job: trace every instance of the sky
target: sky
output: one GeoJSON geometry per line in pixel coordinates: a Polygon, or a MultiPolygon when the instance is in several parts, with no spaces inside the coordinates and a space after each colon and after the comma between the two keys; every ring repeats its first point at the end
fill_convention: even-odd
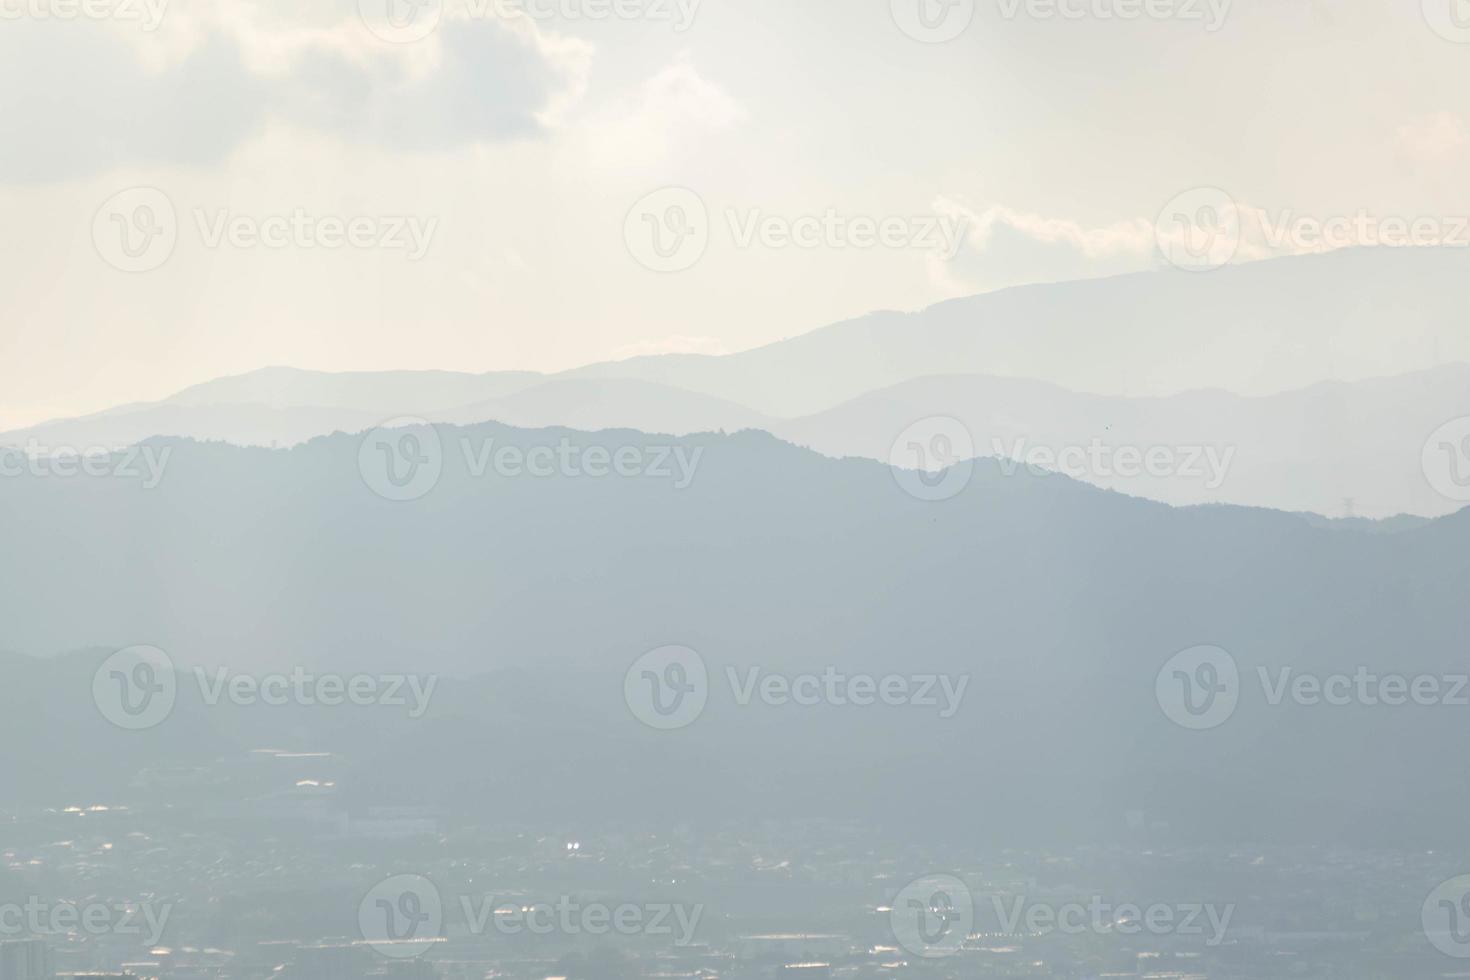
{"type": "Polygon", "coordinates": [[[275,364],[329,370],[555,370],[643,353],[741,351],[877,309],[908,310],[1005,286],[1123,273],[1159,266],[1167,216],[1231,201],[1244,225],[1230,261],[1360,243],[1386,220],[1432,220],[1425,233],[1455,243],[1470,195],[1470,4],[1456,0],[697,0],[0,0],[0,281],[0,430],[165,396],[195,382],[275,364]],[[1295,221],[1352,222],[1349,240],[1326,245],[1295,221]]]}

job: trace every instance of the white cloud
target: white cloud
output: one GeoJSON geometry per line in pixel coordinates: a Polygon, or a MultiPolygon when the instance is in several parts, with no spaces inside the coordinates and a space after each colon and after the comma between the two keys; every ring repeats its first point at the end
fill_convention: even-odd
{"type": "Polygon", "coordinates": [[[1150,266],[1155,245],[1154,222],[1137,217],[1100,227],[1088,227],[1076,221],[1022,212],[998,204],[978,209],[958,199],[942,197],[933,205],[937,214],[965,218],[967,231],[963,247],[953,261],[932,260],[933,275],[949,292],[959,294],[1020,284],[1102,276],[1140,270],[1150,266]]]}
{"type": "Polygon", "coordinates": [[[373,37],[356,17],[325,24],[292,22],[259,5],[212,3],[166,14],[166,28],[155,34],[121,31],[107,24],[12,21],[0,35],[0,119],[29,138],[0,143],[0,181],[66,180],[133,165],[175,163],[214,166],[250,136],[274,121],[393,149],[433,151],[536,134],[584,87],[589,45],[545,36],[528,20],[445,18],[434,33],[416,44],[389,44],[373,37]]]}
{"type": "Polygon", "coordinates": [[[675,61],[642,82],[630,93],[595,111],[581,122],[586,152],[600,165],[625,171],[638,171],[675,164],[685,155],[700,150],[708,134],[729,130],[747,119],[747,109],[719,85],[703,77],[685,51],[675,61]]]}

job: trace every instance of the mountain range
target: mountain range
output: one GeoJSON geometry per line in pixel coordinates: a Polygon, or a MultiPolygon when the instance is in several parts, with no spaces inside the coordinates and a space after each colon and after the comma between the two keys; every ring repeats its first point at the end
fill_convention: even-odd
{"type": "Polygon", "coordinates": [[[1203,275],[1164,270],[1099,280],[1026,287],[947,302],[913,314],[878,313],[736,355],[653,355],[547,375],[524,371],[331,373],[274,367],[196,385],[163,400],[0,433],[0,445],[46,452],[131,446],[154,436],[183,436],[247,446],[292,446],[331,432],[361,432],[400,417],[463,425],[493,420],[517,427],[622,428],[673,435],[757,429],[830,455],[890,460],[901,434],[926,419],[956,419],[960,454],[1022,461],[1100,486],[1176,505],[1227,503],[1338,516],[1444,516],[1466,501],[1443,493],[1425,473],[1426,444],[1447,422],[1470,417],[1470,363],[1453,363],[1391,378],[1373,377],[1375,361],[1391,348],[1423,349],[1427,364],[1452,354],[1470,360],[1462,325],[1470,315],[1470,296],[1457,286],[1470,271],[1470,250],[1351,250],[1254,263],[1203,275]],[[1117,454],[1154,452],[1174,462],[1146,468],[1115,465],[1117,454]],[[1280,391],[1287,378],[1335,373],[1346,378],[1280,391]],[[1333,351],[1329,364],[1307,365],[1304,351],[1333,351]]]}
{"type": "Polygon", "coordinates": [[[1453,839],[1470,790],[1440,749],[1459,738],[1463,707],[1270,704],[1255,674],[1463,674],[1462,606],[1470,581],[1470,513],[1383,526],[1224,506],[1176,508],[982,460],[948,500],[918,500],[886,464],[830,458],[756,432],[659,438],[630,431],[525,430],[484,423],[434,430],[445,449],[438,481],[417,500],[385,500],[364,477],[360,438],[338,433],[286,451],[167,439],[169,477],[152,489],[125,477],[60,482],[42,474],[0,481],[0,619],[13,659],[3,697],[18,736],[0,755],[0,779],[16,799],[64,789],[126,798],[144,769],[258,748],[339,753],[352,763],[346,782],[367,800],[415,800],[515,814],[592,812],[650,820],[676,806],[691,819],[770,814],[869,817],[901,832],[1089,835],[1120,830],[1125,812],[1140,811],[1184,836],[1453,839]],[[137,733],[115,731],[88,704],[98,654],[137,644],[165,649],[181,671],[411,673],[442,678],[432,712],[419,720],[378,708],[183,707],[158,729],[137,733]],[[968,677],[963,703],[949,716],[915,705],[741,705],[729,676],[818,674],[830,667],[847,674],[968,677]],[[712,678],[708,708],[687,729],[655,731],[635,717],[624,697],[625,672],[645,652],[671,643],[697,650],[712,678]],[[1217,729],[1193,732],[1171,722],[1156,700],[1156,676],[1175,653],[1204,643],[1230,651],[1244,684],[1235,715],[1217,729]],[[531,449],[564,442],[581,452],[676,449],[699,463],[687,486],[658,474],[536,476],[476,470],[479,447],[531,449]],[[56,761],[31,772],[26,758],[56,761]]]}

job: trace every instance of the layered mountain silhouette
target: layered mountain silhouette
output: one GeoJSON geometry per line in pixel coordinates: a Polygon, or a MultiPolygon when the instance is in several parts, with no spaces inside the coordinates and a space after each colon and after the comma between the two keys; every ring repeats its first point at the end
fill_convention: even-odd
{"type": "Polygon", "coordinates": [[[965,454],[1031,462],[1104,487],[1173,504],[1229,503],[1340,516],[1445,515],[1462,503],[1438,492],[1424,474],[1425,443],[1444,423],[1470,415],[1470,366],[1447,366],[1386,379],[1373,377],[1385,351],[1422,350],[1426,363],[1470,355],[1461,326],[1470,312],[1470,299],[1457,285],[1470,270],[1470,250],[1354,250],[1254,263],[1203,275],[1165,270],[1106,279],[1020,288],[944,303],[915,314],[879,313],[744,353],[721,356],[668,355],[595,365],[560,374],[419,372],[325,373],[277,367],[200,384],[164,400],[0,434],[0,445],[59,451],[129,446],[155,436],[178,436],[250,446],[291,446],[330,432],[360,432],[401,416],[461,425],[493,420],[520,427],[623,428],[671,434],[759,429],[830,455],[888,460],[900,434],[921,418],[954,418],[964,425],[965,454]],[[1114,453],[1170,453],[1174,464],[1147,469],[1112,465],[1114,453]],[[1335,374],[1354,379],[1277,392],[1288,377],[1335,374]],[[1145,398],[1087,391],[1166,391],[1145,398]],[[1330,364],[1307,364],[1301,358],[1331,350],[1330,364]]]}
{"type": "Polygon", "coordinates": [[[638,819],[780,815],[869,816],[901,833],[1093,836],[1121,832],[1131,811],[1183,837],[1447,840],[1470,796],[1441,749],[1457,743],[1466,707],[1269,704],[1256,672],[1463,674],[1463,600],[1470,582],[1470,514],[1383,526],[1232,507],[1177,508],[981,461],[960,493],[939,502],[914,498],[891,468],[865,459],[831,459],[758,432],[666,438],[625,431],[521,430],[490,424],[437,427],[443,474],[418,500],[384,500],[364,475],[361,438],[339,433],[285,451],[169,440],[169,477],[152,490],[124,477],[64,481],[31,474],[0,481],[0,614],[7,648],[44,660],[7,673],[6,708],[24,720],[0,778],[17,798],[66,789],[142,794],[136,774],[176,756],[192,761],[260,748],[341,753],[352,770],[344,780],[364,800],[418,800],[518,816],[589,813],[638,819]],[[137,644],[164,648],[180,668],[433,674],[444,679],[428,717],[375,707],[313,711],[192,705],[145,734],[116,732],[89,707],[91,672],[103,652],[137,644]],[[846,674],[969,677],[963,702],[950,718],[931,706],[740,704],[728,676],[817,674],[830,667],[846,674]],[[1155,698],[1156,675],[1175,652],[1201,644],[1218,644],[1238,661],[1243,687],[1235,714],[1214,730],[1188,731],[1169,720],[1155,698]],[[705,712],[685,729],[655,732],[624,701],[625,672],[644,652],[671,643],[694,648],[708,665],[711,687],[705,712]],[[476,470],[485,450],[562,445],[653,458],[667,449],[699,462],[687,487],[658,473],[536,476],[476,470]],[[55,758],[42,775],[16,760],[55,758]]]}
{"type": "Polygon", "coordinates": [[[586,367],[574,374],[656,381],[723,398],[769,414],[786,417],[815,413],[872,390],[922,376],[963,373],[1039,380],[1076,390],[1154,396],[1213,387],[1252,395],[1291,389],[1302,377],[1358,379],[1381,375],[1385,354],[1412,351],[1423,363],[1470,362],[1470,338],[1463,329],[1470,298],[1459,285],[1470,272],[1470,249],[1440,249],[1359,249],[1249,263],[1202,274],[1166,269],[1108,278],[1019,287],[944,302],[915,313],[877,312],[757,349],[727,356],[667,355],[586,367]]]}
{"type": "Polygon", "coordinates": [[[829,411],[805,418],[778,421],[768,428],[785,439],[833,455],[889,459],[896,434],[915,420],[940,415],[963,421],[976,455],[1029,464],[1121,492],[1178,505],[1228,503],[1331,515],[1353,514],[1382,518],[1399,514],[1444,515],[1464,505],[1436,488],[1425,474],[1425,443],[1445,422],[1470,416],[1470,365],[1455,365],[1397,377],[1350,382],[1324,382],[1303,390],[1247,398],[1224,391],[1201,391],[1154,399],[1129,399],[1080,394],[1033,382],[970,376],[930,377],[873,392],[829,411]],[[1120,452],[1162,452],[1157,470],[1127,464],[1120,452]]]}

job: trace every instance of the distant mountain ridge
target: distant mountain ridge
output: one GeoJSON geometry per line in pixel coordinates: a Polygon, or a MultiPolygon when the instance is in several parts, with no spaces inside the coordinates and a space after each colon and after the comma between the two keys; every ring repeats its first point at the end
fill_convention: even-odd
{"type": "Polygon", "coordinates": [[[916,314],[878,313],[739,354],[644,356],[550,375],[527,372],[460,373],[439,371],[323,373],[276,367],[196,385],[164,400],[0,434],[0,446],[117,447],[163,435],[247,445],[290,446],[332,432],[360,432],[401,416],[463,425],[492,420],[523,427],[626,428],[672,434],[759,429],[827,454],[887,459],[899,434],[921,419],[956,418],[972,455],[1031,458],[1104,446],[1110,451],[1177,451],[1180,458],[1213,454],[1211,467],[1178,465],[1158,473],[1053,465],[1080,480],[1173,504],[1233,503],[1338,516],[1444,515],[1463,503],[1440,494],[1425,476],[1421,458],[1429,435],[1453,419],[1470,417],[1470,365],[1450,365],[1388,379],[1373,376],[1383,346],[1411,344],[1437,356],[1470,356],[1470,341],[1459,326],[1470,318],[1470,295],[1455,285],[1470,278],[1470,250],[1360,250],[1255,263],[1203,275],[1164,270],[1105,279],[1018,288],[939,304],[916,314]],[[1333,370],[1352,379],[1250,397],[1227,391],[1274,388],[1273,380],[1320,372],[1300,360],[1316,349],[1333,351],[1333,370]],[[1133,398],[1085,393],[1106,374],[1120,387],[1187,389],[1178,394],[1133,398]],[[1260,355],[1250,378],[1227,370],[1243,350],[1260,355]]]}
{"type": "Polygon", "coordinates": [[[879,312],[751,350],[722,356],[666,355],[580,368],[575,375],[642,379],[700,391],[782,418],[816,413],[880,387],[935,374],[977,374],[1044,381],[1075,391],[1153,396],[1216,388],[1247,394],[1267,394],[1299,387],[1301,377],[1359,379],[1381,375],[1385,352],[1413,350],[1424,364],[1470,361],[1470,336],[1462,329],[1470,310],[1470,295],[1458,285],[1470,277],[1470,249],[1356,249],[1248,263],[1203,274],[1164,269],[1105,278],[1016,287],[940,303],[914,313],[879,312]]]}
{"type": "MultiPolygon", "coordinates": [[[[174,405],[171,401],[71,422],[57,422],[0,437],[0,445],[125,446],[159,435],[284,448],[333,432],[358,433],[401,416],[458,424],[494,421],[525,428],[566,427],[586,431],[620,428],[671,434],[758,429],[829,455],[888,460],[899,434],[919,419],[957,419],[971,455],[1031,462],[1099,486],[1176,505],[1230,503],[1336,516],[1442,516],[1462,505],[1433,487],[1423,470],[1423,448],[1431,433],[1450,420],[1470,416],[1469,364],[1359,382],[1323,382],[1301,391],[1251,398],[1216,390],[1152,399],[1125,399],[1075,393],[1053,385],[1017,379],[956,375],[920,378],[872,392],[813,416],[777,419],[723,400],[651,382],[568,378],[537,382],[491,378],[486,389],[520,386],[508,394],[448,409],[432,407],[450,396],[437,391],[425,402],[390,402],[364,410],[365,395],[338,407],[247,404],[174,405]],[[1093,470],[1091,458],[1079,454],[1097,445],[1116,450],[1167,450],[1177,466],[1160,476],[1112,465],[1093,470]]],[[[309,389],[309,377],[297,379],[296,389],[309,389]]]]}
{"type": "Polygon", "coordinates": [[[1125,399],[1081,394],[1042,384],[1011,379],[950,376],[924,378],[869,393],[829,411],[805,418],[777,421],[768,429],[786,440],[832,455],[888,459],[897,433],[914,420],[941,415],[960,420],[977,456],[1033,462],[1095,485],[1176,505],[1223,503],[1342,516],[1390,517],[1400,514],[1439,516],[1457,511],[1466,502],[1443,495],[1425,473],[1424,449],[1431,435],[1452,419],[1470,418],[1470,365],[1453,365],[1402,376],[1350,382],[1323,382],[1302,390],[1251,398],[1220,391],[1197,391],[1163,398],[1125,399]],[[1151,475],[1146,467],[1121,465],[1120,451],[1162,451],[1171,462],[1162,475],[1151,475]],[[1092,448],[1110,449],[1093,465],[1092,448]]]}

